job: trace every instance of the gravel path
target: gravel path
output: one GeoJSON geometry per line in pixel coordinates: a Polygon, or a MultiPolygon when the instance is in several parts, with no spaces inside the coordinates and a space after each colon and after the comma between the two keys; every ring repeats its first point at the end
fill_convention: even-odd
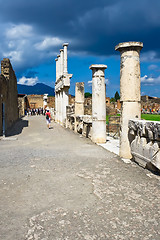
{"type": "Polygon", "coordinates": [[[94,144],[88,139],[82,138],[78,135],[52,122],[52,129],[47,129],[44,116],[33,116],[18,122],[10,134],[9,141],[0,141],[0,212],[1,216],[0,221],[0,240],[77,240],[75,239],[95,240],[99,239],[106,240],[124,239],[151,240],[160,240],[160,177],[152,174],[133,163],[129,164],[124,163],[119,157],[94,144]],[[14,139],[18,136],[18,140],[14,139]]]}

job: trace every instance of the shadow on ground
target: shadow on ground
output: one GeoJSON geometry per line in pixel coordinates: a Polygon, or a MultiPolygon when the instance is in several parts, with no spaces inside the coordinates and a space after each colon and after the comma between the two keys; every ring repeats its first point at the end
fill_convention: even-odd
{"type": "Polygon", "coordinates": [[[28,120],[19,119],[11,128],[6,131],[6,137],[9,137],[17,135],[21,133],[23,129],[23,128],[28,127],[28,120]]]}

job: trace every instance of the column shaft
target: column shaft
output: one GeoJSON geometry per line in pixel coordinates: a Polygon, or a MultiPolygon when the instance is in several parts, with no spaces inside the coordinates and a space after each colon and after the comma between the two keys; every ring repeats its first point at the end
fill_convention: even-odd
{"type": "Polygon", "coordinates": [[[107,67],[106,65],[102,65],[94,64],[96,65],[91,65],[90,68],[92,71],[92,141],[96,143],[105,143],[106,141],[106,101],[105,82],[104,71],[107,67]]]}
{"type": "Polygon", "coordinates": [[[64,50],[62,49],[60,49],[60,64],[61,76],[63,76],[64,68],[64,50]]]}
{"type": "Polygon", "coordinates": [[[121,157],[130,159],[132,157],[130,149],[130,144],[128,134],[128,125],[129,119],[139,118],[140,120],[141,116],[141,106],[140,83],[140,58],[139,60],[140,51],[143,47],[143,43],[137,42],[127,42],[125,43],[121,43],[115,47],[115,51],[116,50],[120,51],[121,55],[120,78],[120,95],[121,99],[120,99],[122,106],[121,120],[120,141],[120,149],[119,154],[121,157]]]}
{"type": "Polygon", "coordinates": [[[64,49],[64,75],[68,73],[67,64],[67,51],[68,43],[64,43],[63,45],[64,49]]]}
{"type": "Polygon", "coordinates": [[[62,121],[63,125],[66,125],[66,108],[69,104],[68,89],[66,86],[63,90],[63,110],[62,121]]]}

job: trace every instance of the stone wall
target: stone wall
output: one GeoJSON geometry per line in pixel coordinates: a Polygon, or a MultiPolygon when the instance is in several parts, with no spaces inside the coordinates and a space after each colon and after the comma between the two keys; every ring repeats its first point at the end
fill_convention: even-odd
{"type": "Polygon", "coordinates": [[[31,108],[36,108],[34,109],[39,108],[43,108],[43,95],[28,95],[27,97],[28,99],[30,109],[31,108]]]}
{"type": "Polygon", "coordinates": [[[114,133],[118,136],[119,136],[120,130],[120,116],[110,116],[109,119],[109,121],[107,125],[106,124],[106,129],[107,133],[114,133]]]}
{"type": "Polygon", "coordinates": [[[47,106],[50,108],[55,108],[55,97],[53,96],[48,96],[47,102],[47,106]]]}
{"type": "Polygon", "coordinates": [[[160,170],[160,122],[156,121],[135,120],[129,120],[129,136],[131,149],[131,153],[133,157],[134,160],[140,165],[145,168],[146,167],[152,170],[156,169],[160,170]]]}
{"type": "Polygon", "coordinates": [[[29,107],[29,105],[27,95],[23,94],[18,94],[18,104],[19,118],[23,117],[25,114],[25,109],[26,111],[29,107]]]}
{"type": "Polygon", "coordinates": [[[5,128],[6,130],[11,127],[14,122],[18,119],[18,106],[17,87],[17,80],[13,69],[9,59],[8,58],[4,58],[1,62],[1,66],[0,85],[0,134],[2,134],[2,120],[2,103],[4,104],[5,108],[5,128]]]}

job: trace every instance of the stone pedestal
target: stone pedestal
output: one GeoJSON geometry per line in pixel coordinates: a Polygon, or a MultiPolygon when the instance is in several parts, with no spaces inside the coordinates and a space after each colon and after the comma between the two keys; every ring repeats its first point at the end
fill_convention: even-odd
{"type": "Polygon", "coordinates": [[[120,139],[120,150],[119,155],[123,158],[131,159],[132,157],[131,153],[129,140],[128,135],[128,125],[129,119],[133,119],[136,118],[140,119],[141,117],[141,106],[140,83],[140,51],[143,47],[143,43],[139,42],[124,42],[126,43],[121,43],[115,47],[115,51],[120,51],[121,55],[120,78],[120,95],[121,99],[120,99],[122,106],[121,124],[120,139]]]}
{"type": "Polygon", "coordinates": [[[107,67],[106,65],[94,64],[96,65],[91,65],[90,68],[92,71],[92,141],[96,143],[105,143],[106,141],[106,101],[105,82],[104,71],[107,67]]]}

